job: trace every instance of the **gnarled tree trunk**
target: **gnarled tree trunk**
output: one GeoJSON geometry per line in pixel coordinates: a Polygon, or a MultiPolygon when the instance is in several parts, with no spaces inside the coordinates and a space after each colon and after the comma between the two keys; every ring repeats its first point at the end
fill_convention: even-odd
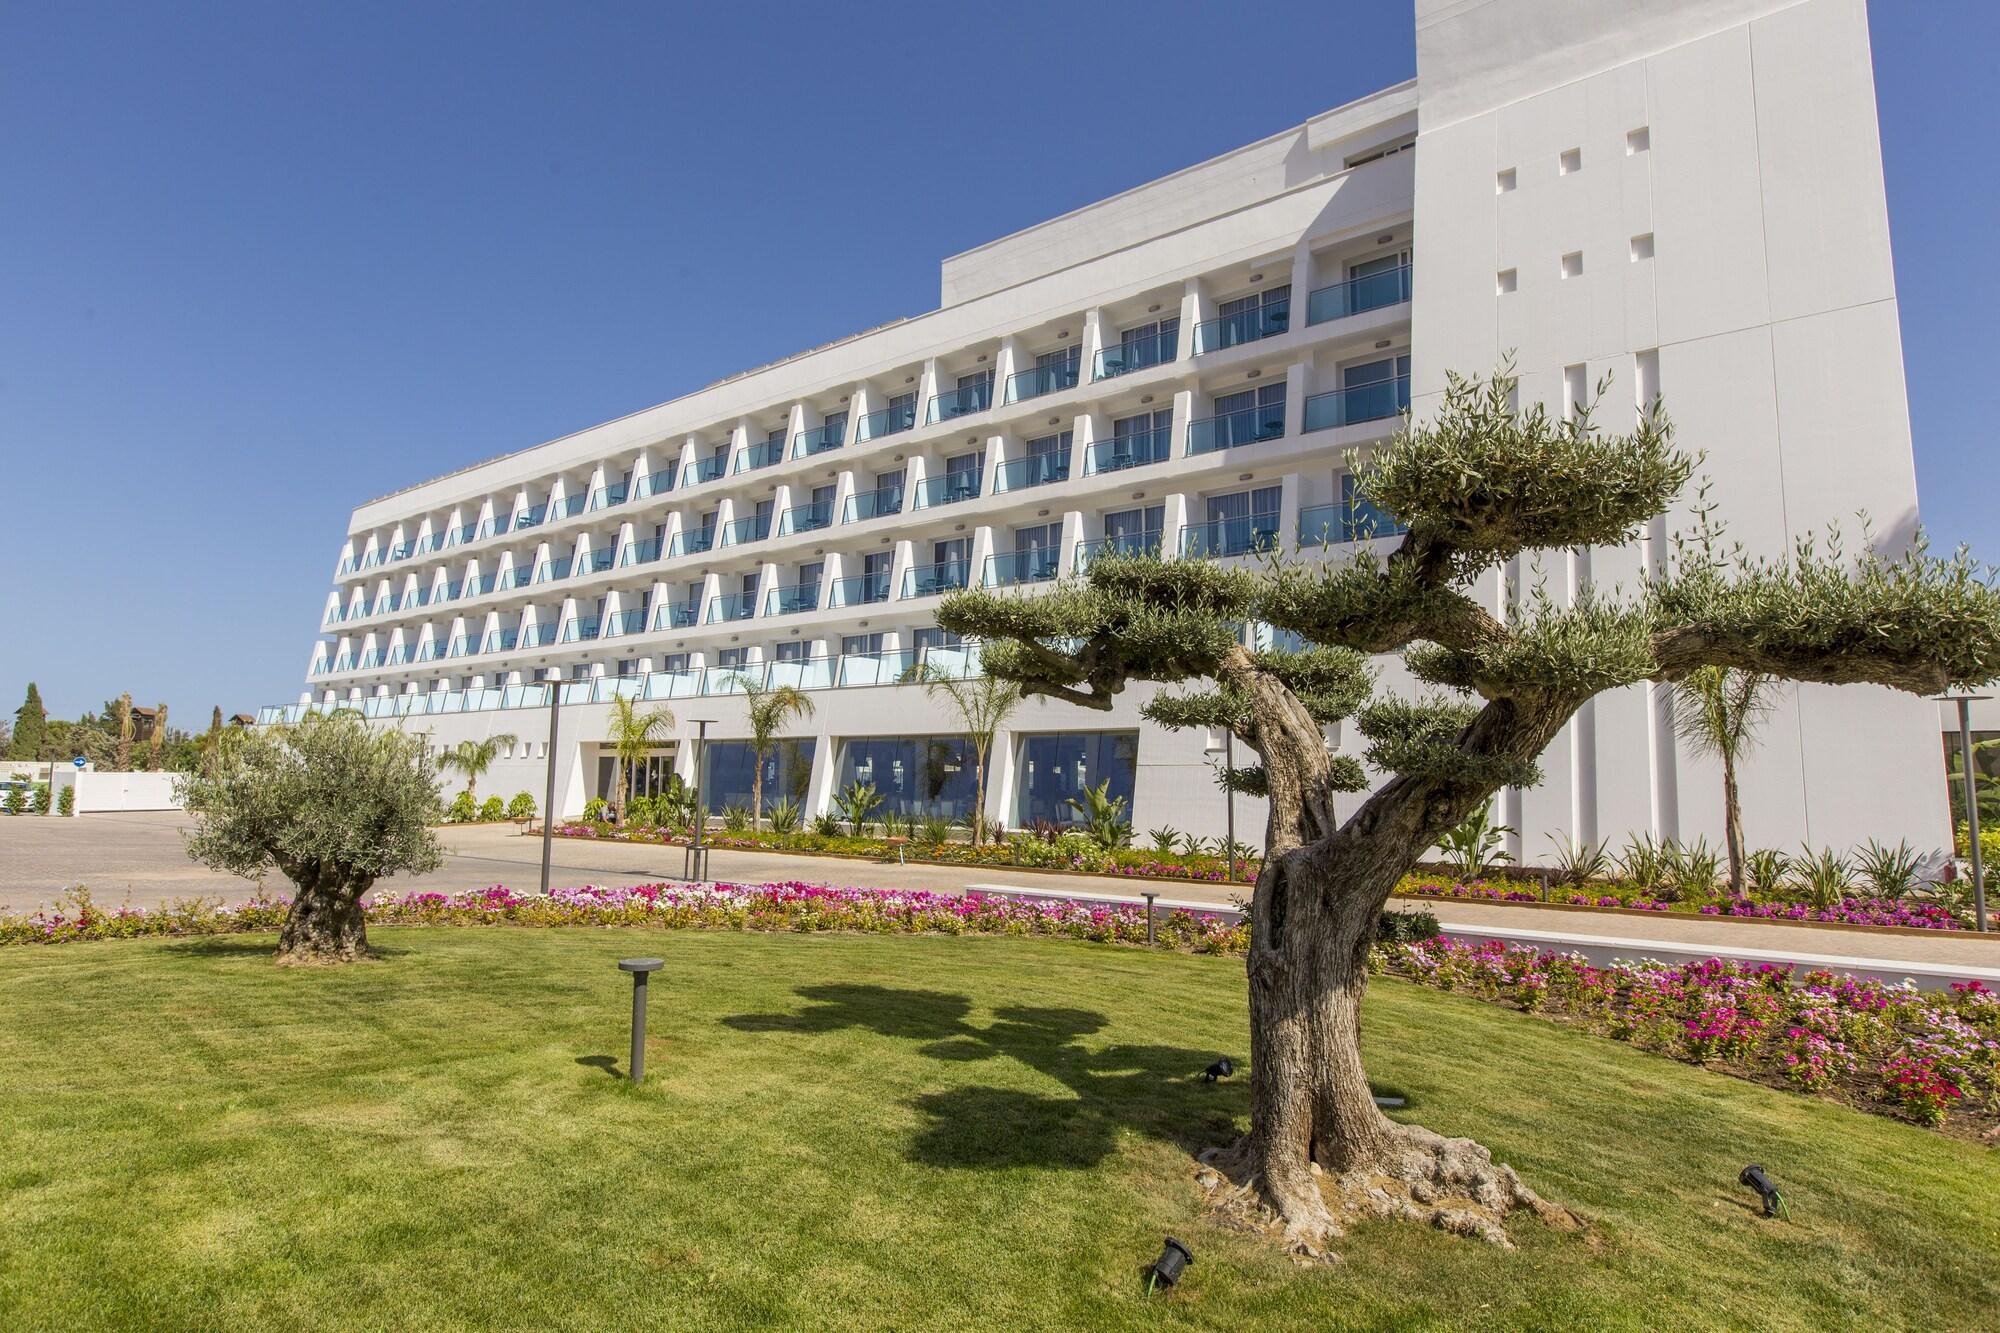
{"type": "Polygon", "coordinates": [[[314,866],[282,867],[297,889],[279,936],[277,958],[280,963],[343,963],[355,961],[369,955],[362,896],[373,883],[372,875],[348,875],[314,866]]]}

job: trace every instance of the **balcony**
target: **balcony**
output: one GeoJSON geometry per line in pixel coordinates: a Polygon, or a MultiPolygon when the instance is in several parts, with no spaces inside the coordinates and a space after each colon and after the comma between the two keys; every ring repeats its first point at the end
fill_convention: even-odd
{"type": "Polygon", "coordinates": [[[1409,378],[1405,375],[1309,397],[1305,400],[1303,430],[1310,431],[1396,418],[1409,407],[1409,378]]]}
{"type": "Polygon", "coordinates": [[[519,639],[519,631],[515,629],[504,629],[488,633],[484,638],[481,651],[484,655],[515,650],[519,639]]]}
{"type": "Polygon", "coordinates": [[[435,585],[433,589],[433,600],[439,603],[458,600],[464,595],[464,582],[461,580],[435,585]]]}
{"type": "Polygon", "coordinates": [[[1309,296],[1307,324],[1314,325],[1349,317],[1372,310],[1410,301],[1412,293],[1412,268],[1404,265],[1393,269],[1366,275],[1314,290],[1309,296]]]}
{"type": "Polygon", "coordinates": [[[781,439],[765,441],[749,445],[738,455],[734,469],[736,473],[766,468],[783,461],[785,454],[785,442],[781,439]]]}
{"type": "Polygon", "coordinates": [[[519,648],[530,649],[550,646],[556,642],[558,630],[555,624],[540,624],[519,630],[519,648]]]}
{"type": "Polygon", "coordinates": [[[1003,463],[998,470],[996,493],[1011,492],[1069,480],[1070,471],[1069,451],[1065,449],[1059,452],[1031,456],[1003,463]]]}
{"type": "Polygon", "coordinates": [[[1138,534],[1128,534],[1091,540],[1079,544],[1074,563],[1075,570],[1082,573],[1101,555],[1159,557],[1163,546],[1163,532],[1152,530],[1138,534]]]}
{"type": "Polygon", "coordinates": [[[479,641],[477,636],[456,636],[449,641],[446,654],[447,658],[454,658],[471,655],[477,652],[477,645],[479,641]]]}
{"type": "Polygon", "coordinates": [[[818,581],[773,588],[766,602],[765,612],[766,616],[800,613],[820,609],[820,586],[818,581]]]}
{"type": "Polygon", "coordinates": [[[626,503],[629,493],[629,486],[624,483],[594,489],[589,498],[588,510],[595,511],[626,503]]]}
{"type": "Polygon", "coordinates": [[[1187,452],[1190,456],[1214,452],[1279,438],[1284,435],[1284,409],[1281,403],[1268,407],[1248,408],[1208,418],[1194,420],[1189,423],[1187,452]]]}
{"type": "Polygon", "coordinates": [[[411,650],[407,645],[397,644],[389,649],[385,661],[385,665],[393,666],[407,664],[411,659],[411,650]]]}
{"type": "Polygon", "coordinates": [[[538,584],[561,580],[570,577],[573,562],[569,557],[563,559],[545,562],[537,567],[534,582],[538,584]]]}
{"type": "MultiPolygon", "coordinates": [[[[414,544],[406,542],[391,547],[389,558],[391,562],[396,562],[410,558],[414,552],[414,544]]],[[[482,525],[482,536],[487,535],[483,530],[486,525],[482,525]]]]}
{"type": "Polygon", "coordinates": [[[922,509],[958,503],[976,498],[980,495],[981,475],[980,471],[961,471],[927,479],[916,486],[913,508],[922,509]]]}
{"type": "Polygon", "coordinates": [[[584,512],[589,498],[581,493],[557,501],[551,501],[548,508],[551,521],[562,520],[584,512]]]}
{"type": "Polygon", "coordinates": [[[930,400],[926,418],[926,424],[935,424],[985,410],[991,406],[992,384],[989,379],[934,395],[930,400]]]}
{"type": "Polygon", "coordinates": [[[828,528],[832,521],[832,502],[828,500],[787,508],[779,517],[777,533],[782,536],[828,528]]]}
{"type": "Polygon", "coordinates": [[[1237,518],[1218,519],[1188,526],[1182,531],[1181,557],[1191,559],[1210,559],[1257,554],[1276,550],[1278,546],[1278,514],[1270,513],[1237,518]]]}
{"type": "Polygon", "coordinates": [[[1289,300],[1275,302],[1198,324],[1195,330],[1194,353],[1199,355],[1249,343],[1284,333],[1289,329],[1289,300]]]}
{"type": "Polygon", "coordinates": [[[824,424],[811,430],[803,431],[794,436],[792,456],[797,459],[840,449],[844,446],[846,434],[846,420],[840,420],[824,424]]]}
{"type": "Polygon", "coordinates": [[[414,546],[414,554],[421,556],[435,552],[443,549],[445,544],[443,533],[429,533],[418,538],[414,546]]]}
{"type": "MultiPolygon", "coordinates": [[[[507,530],[504,520],[488,518],[478,524],[474,540],[484,540],[507,530]]],[[[396,547],[391,550],[391,561],[403,558],[398,552],[407,553],[407,547],[396,547]]]]}
{"type": "Polygon", "coordinates": [[[710,551],[714,547],[715,533],[713,527],[698,527],[693,529],[685,529],[674,535],[668,545],[666,557],[671,559],[686,555],[710,551]]]}
{"type": "Polygon", "coordinates": [[[860,443],[911,430],[916,424],[916,405],[912,402],[886,408],[865,415],[856,423],[855,442],[860,443]]]}
{"type": "Polygon", "coordinates": [[[562,626],[561,641],[567,643],[595,640],[599,636],[601,621],[599,617],[573,617],[562,626]]]}
{"type": "Polygon", "coordinates": [[[1093,380],[1104,380],[1173,361],[1178,357],[1178,327],[1171,331],[1159,333],[1100,348],[1094,359],[1093,380]]]}
{"type": "Polygon", "coordinates": [[[440,646],[436,640],[424,640],[418,645],[413,661],[420,663],[441,659],[442,653],[440,646]]]}
{"type": "Polygon", "coordinates": [[[830,586],[828,604],[832,608],[888,602],[891,589],[891,575],[887,570],[834,580],[830,586]]]}
{"type": "Polygon", "coordinates": [[[669,493],[674,489],[675,479],[675,471],[670,468],[653,472],[639,479],[636,485],[636,498],[644,498],[669,493]]]}
{"type": "Polygon", "coordinates": [[[1086,447],[1084,473],[1090,475],[1119,471],[1165,461],[1171,456],[1172,434],[1170,427],[1163,427],[1094,443],[1086,447]]]}
{"type": "Polygon", "coordinates": [[[684,604],[669,604],[660,608],[655,615],[654,630],[666,630],[688,628],[699,624],[700,616],[699,600],[684,604]]]}
{"type": "Polygon", "coordinates": [[[610,547],[590,550],[574,559],[573,577],[584,577],[608,571],[614,567],[616,552],[610,547]]]}
{"type": "Polygon", "coordinates": [[[514,531],[535,527],[544,521],[547,511],[547,505],[543,504],[516,511],[513,521],[514,531]]]}
{"type": "Polygon", "coordinates": [[[381,649],[367,651],[361,654],[356,663],[356,670],[368,670],[384,665],[384,655],[381,649]]]}
{"type": "Polygon", "coordinates": [[[663,546],[662,538],[655,537],[625,544],[620,552],[619,563],[621,567],[658,561],[661,557],[663,546]]]}
{"type": "Polygon", "coordinates": [[[764,540],[770,536],[772,518],[768,513],[744,518],[721,525],[723,546],[731,546],[764,540]]]}
{"type": "Polygon", "coordinates": [[[1304,508],[1299,512],[1297,545],[1305,549],[1397,536],[1407,531],[1407,527],[1356,495],[1352,500],[1304,508]]]}
{"type": "Polygon", "coordinates": [[[707,618],[708,623],[728,622],[751,618],[756,614],[758,594],[754,591],[720,595],[711,602],[707,618]]]}
{"type": "Polygon", "coordinates": [[[642,608],[617,613],[606,618],[604,632],[605,637],[620,635],[635,634],[644,632],[647,618],[646,611],[642,608]]]}
{"type": "Polygon", "coordinates": [[[682,487],[717,480],[725,474],[727,463],[726,455],[717,455],[703,459],[699,459],[685,468],[682,475],[682,487]]]}
{"type": "Polygon", "coordinates": [[[1006,380],[1003,403],[1011,404],[1073,388],[1078,384],[1080,363],[1077,359],[1067,358],[1051,364],[1042,365],[1009,375],[1006,380]]]}
{"type": "Polygon", "coordinates": [[[968,586],[969,561],[960,560],[913,567],[906,571],[902,594],[905,599],[938,595],[948,591],[963,589],[968,586]]]}
{"type": "Polygon", "coordinates": [[[1005,587],[1051,580],[1056,577],[1060,563],[1059,547],[1049,546],[989,555],[985,566],[983,587],[1005,587]]]}
{"type": "Polygon", "coordinates": [[[532,570],[526,566],[514,566],[498,574],[496,586],[499,590],[504,591],[527,587],[532,580],[532,570]]]}
{"type": "Polygon", "coordinates": [[[849,497],[842,522],[849,523],[900,513],[903,507],[903,489],[899,487],[882,487],[874,490],[857,492],[849,497]]]}
{"type": "MultiPolygon", "coordinates": [[[[466,580],[463,585],[462,595],[467,598],[482,596],[491,593],[497,585],[497,574],[488,574],[479,577],[466,580]]],[[[383,605],[378,602],[378,608],[383,605]]]]}

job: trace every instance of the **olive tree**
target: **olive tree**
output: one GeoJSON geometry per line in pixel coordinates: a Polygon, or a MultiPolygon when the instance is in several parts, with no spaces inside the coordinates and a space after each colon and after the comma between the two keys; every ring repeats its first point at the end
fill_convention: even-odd
{"type": "Polygon", "coordinates": [[[1537,758],[1583,703],[1602,692],[1718,666],[1834,685],[1867,681],[1925,695],[2000,673],[2000,595],[1965,553],[1941,561],[1918,547],[1895,557],[1803,542],[1783,558],[1756,560],[1723,548],[1710,524],[1675,549],[1671,571],[1635,590],[1583,590],[1566,605],[1536,589],[1511,593],[1503,616],[1475,583],[1534,552],[1626,543],[1682,493],[1696,469],[1657,403],[1626,434],[1599,431],[1587,409],[1566,420],[1513,406],[1510,374],[1452,378],[1432,419],[1406,424],[1357,471],[1366,498],[1408,525],[1394,549],[1323,560],[1275,558],[1261,571],[1153,557],[1104,557],[1043,595],[972,590],[951,595],[938,615],[945,629],[982,639],[985,668],[1034,694],[1104,711],[1133,680],[1190,683],[1152,698],[1143,714],[1164,727],[1228,727],[1260,762],[1226,775],[1231,786],[1268,797],[1267,855],[1253,891],[1248,959],[1252,1132],[1220,1159],[1305,1250],[1340,1232],[1342,1213],[1407,1215],[1506,1244],[1500,1220],[1516,1207],[1562,1217],[1478,1144],[1388,1119],[1374,1104],[1360,1053],[1361,1011],[1375,926],[1387,897],[1432,845],[1507,787],[1538,783],[1537,758]],[[1373,694],[1369,657],[1396,653],[1421,685],[1415,697],[1373,694]],[[1323,727],[1352,715],[1369,766],[1330,751],[1323,727]],[[1299,648],[1251,651],[1239,627],[1256,619],[1298,638],[1299,648]],[[1373,788],[1344,821],[1335,816],[1336,793],[1373,788]]]}
{"type": "Polygon", "coordinates": [[[441,817],[437,778],[423,738],[392,730],[375,733],[354,715],[307,715],[294,725],[248,734],[211,773],[194,772],[177,781],[177,794],[196,826],[184,836],[190,856],[206,866],[257,879],[274,867],[290,880],[296,892],[279,937],[277,956],[283,962],[348,962],[367,954],[363,896],[377,879],[400,871],[427,872],[442,864],[442,852],[430,826],[441,817]]]}

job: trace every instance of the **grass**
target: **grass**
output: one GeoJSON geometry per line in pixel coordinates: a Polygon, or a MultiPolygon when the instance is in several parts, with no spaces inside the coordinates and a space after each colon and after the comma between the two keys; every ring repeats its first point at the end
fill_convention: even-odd
{"type": "Polygon", "coordinates": [[[1371,994],[1371,1067],[1432,1128],[1481,1137],[1541,1191],[1597,1219],[1583,1239],[1516,1222],[1513,1255],[1404,1224],[1369,1223],[1344,1241],[1338,1267],[1308,1270],[1202,1219],[1187,1148],[1224,1139],[1245,1120],[1247,1087],[1193,1077],[1218,1054],[1246,1055],[1241,962],[1038,940],[491,929],[379,930],[383,961],[339,970],[278,970],[265,936],[83,944],[0,954],[0,1328],[28,1329],[807,1327],[1695,1328],[1989,1327],[2000,1302],[2000,1160],[1988,1149],[1673,1063],[1475,1001],[1382,981],[1371,994]],[[612,960],[647,952],[669,960],[653,980],[648,1083],[622,1081],[629,985],[612,960]],[[1171,1296],[1143,1298],[1138,1270],[1169,1231],[1191,1244],[1197,1262],[1171,1296]],[[1790,1196],[1790,1222],[1760,1220],[1734,1176],[1752,1158],[1767,1165],[1790,1196]]]}

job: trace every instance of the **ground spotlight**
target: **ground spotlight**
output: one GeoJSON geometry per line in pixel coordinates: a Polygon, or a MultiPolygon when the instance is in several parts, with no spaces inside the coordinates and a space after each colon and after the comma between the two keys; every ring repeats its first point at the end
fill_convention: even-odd
{"type": "Polygon", "coordinates": [[[1783,1197],[1762,1166],[1754,1163],[1745,1168],[1739,1175],[1739,1183],[1756,1191],[1761,1197],[1764,1217],[1778,1217],[1783,1204],[1783,1197]]]}
{"type": "Polygon", "coordinates": [[[1169,1235],[1165,1240],[1161,1253],[1149,1270],[1148,1287],[1149,1294],[1158,1286],[1170,1288],[1176,1284],[1185,1268],[1193,1262],[1192,1254],[1181,1242],[1169,1235]]]}
{"type": "Polygon", "coordinates": [[[1206,1082],[1213,1083],[1228,1077],[1234,1072],[1234,1066],[1230,1059],[1226,1056],[1219,1059],[1204,1070],[1203,1078],[1206,1082]]]}

